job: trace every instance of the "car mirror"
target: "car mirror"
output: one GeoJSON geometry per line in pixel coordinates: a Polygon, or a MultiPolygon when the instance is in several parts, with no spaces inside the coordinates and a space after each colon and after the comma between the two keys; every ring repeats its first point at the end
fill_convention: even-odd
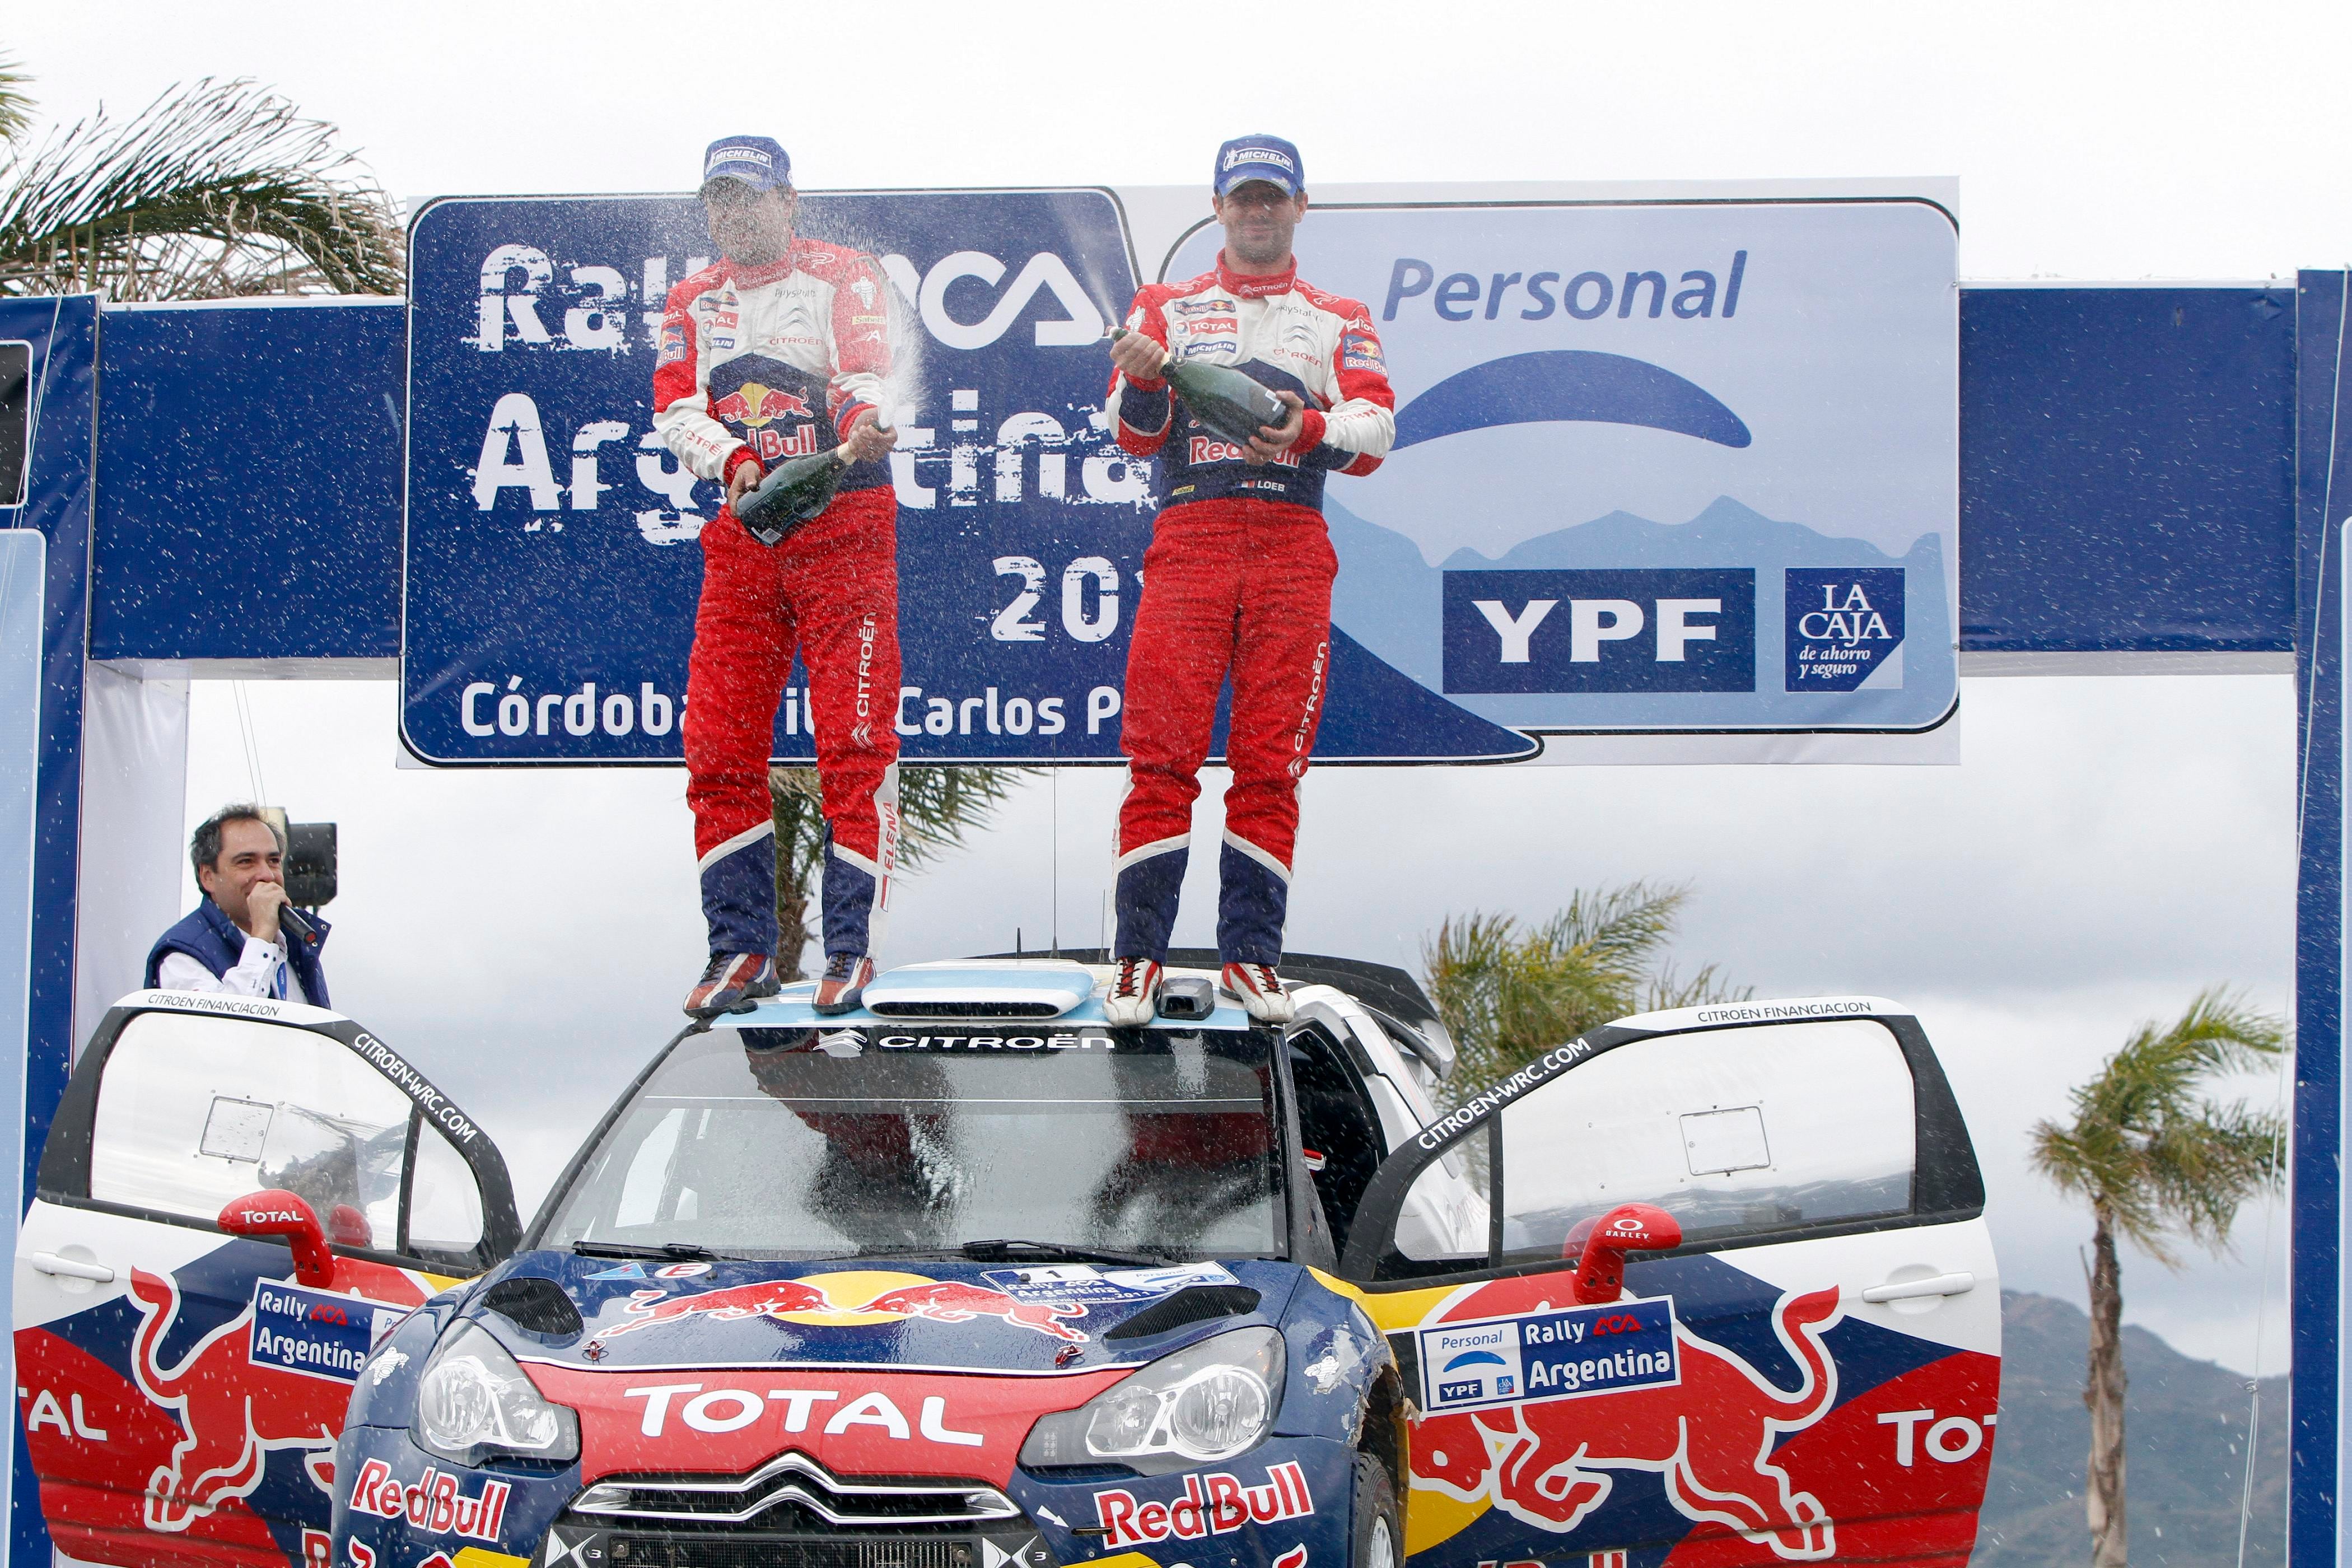
{"type": "Polygon", "coordinates": [[[317,1214],[302,1197],[283,1189],[265,1189],[232,1201],[222,1209],[217,1223],[223,1231],[236,1236],[285,1237],[292,1248],[298,1283],[317,1289],[331,1285],[336,1264],[317,1214]]]}
{"type": "Polygon", "coordinates": [[[1620,1204],[1591,1224],[1590,1231],[1580,1237],[1572,1231],[1569,1243],[1578,1259],[1572,1298],[1580,1304],[1615,1302],[1622,1292],[1625,1254],[1636,1250],[1669,1250],[1681,1245],[1683,1237],[1678,1223],[1664,1210],[1646,1204],[1620,1204]]]}

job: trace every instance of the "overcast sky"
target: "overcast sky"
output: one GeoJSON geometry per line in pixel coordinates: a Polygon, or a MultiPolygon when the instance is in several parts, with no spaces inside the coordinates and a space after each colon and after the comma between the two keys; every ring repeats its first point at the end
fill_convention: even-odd
{"type": "MultiPolygon", "coordinates": [[[[1966,279],[2263,279],[2352,260],[2341,164],[2352,109],[2339,84],[2352,8],[2081,5],[1585,6],[1360,6],[1315,29],[1261,14],[1034,5],[747,9],[737,38],[725,16],[582,4],[513,15],[432,4],[322,16],[226,5],[33,8],[5,29],[49,116],[133,111],[175,80],[250,75],[331,122],[398,195],[687,189],[706,141],[732,130],[772,129],[810,187],[1202,183],[1216,141],[1255,128],[1294,134],[1314,181],[1959,177],[1966,279]]],[[[1326,771],[1309,781],[1292,945],[1408,963],[1444,913],[1476,908],[1546,915],[1575,888],[1647,875],[1696,887],[1680,951],[1764,993],[1875,991],[1916,1004],[1952,1072],[1987,1167],[2005,1283],[2082,1300],[2077,1252],[2089,1223],[2023,1173],[2023,1133],[2142,1018],[2175,1013],[2202,984],[2232,981],[2273,1007],[2291,999],[2294,698],[2286,677],[1967,682],[1961,767],[1326,771]]],[[[681,773],[396,773],[392,687],[358,683],[249,688],[268,792],[299,818],[339,821],[345,863],[330,962],[338,1003],[428,1064],[499,1139],[533,1201],[610,1094],[669,1030],[702,952],[681,773]]],[[[1095,939],[1117,776],[1081,770],[1026,789],[979,847],[907,884],[883,958],[904,960],[1035,941],[1051,920],[1055,844],[1064,936],[1095,939]]],[[[2276,1270],[2258,1328],[2260,1209],[2245,1216],[2243,1260],[2171,1276],[2127,1259],[2128,1313],[2193,1353],[2271,1371],[2285,1364],[2276,1270]]],[[[227,689],[197,689],[190,815],[251,790],[227,689]]],[[[1205,939],[1211,890],[1195,881],[1179,941],[1205,939]]]]}

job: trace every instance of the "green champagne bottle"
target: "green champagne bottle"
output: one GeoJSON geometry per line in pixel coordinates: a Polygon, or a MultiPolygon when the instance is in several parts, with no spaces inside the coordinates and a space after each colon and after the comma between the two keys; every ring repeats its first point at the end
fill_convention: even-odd
{"type": "Polygon", "coordinates": [[[845,447],[792,458],[767,471],[758,487],[736,507],[737,518],[755,541],[774,547],[824,510],[833,499],[848,458],[845,447]]]}
{"type": "MultiPolygon", "coordinates": [[[[1164,364],[1161,372],[1193,418],[1229,442],[1243,446],[1260,436],[1261,426],[1279,427],[1287,422],[1291,412],[1270,390],[1240,370],[1171,358],[1164,364]]],[[[1117,327],[1109,334],[1114,341],[1128,334],[1126,327],[1117,327]]]]}

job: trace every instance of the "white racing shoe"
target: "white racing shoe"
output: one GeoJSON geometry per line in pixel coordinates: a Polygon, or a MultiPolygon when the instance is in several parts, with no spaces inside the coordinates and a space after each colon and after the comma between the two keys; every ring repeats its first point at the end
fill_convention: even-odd
{"type": "Polygon", "coordinates": [[[1143,957],[1119,957],[1116,962],[1116,969],[1103,1004],[1105,1022],[1112,1027],[1148,1026],[1155,1018],[1164,970],[1161,964],[1143,957]]]}
{"type": "Polygon", "coordinates": [[[1239,999],[1249,1016],[1262,1023],[1286,1024],[1293,1020],[1295,1008],[1272,964],[1243,962],[1227,963],[1222,968],[1221,987],[1239,999]]]}

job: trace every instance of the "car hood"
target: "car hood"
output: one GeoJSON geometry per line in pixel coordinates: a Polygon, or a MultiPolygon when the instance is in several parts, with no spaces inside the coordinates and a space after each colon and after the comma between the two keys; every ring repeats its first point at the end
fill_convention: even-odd
{"type": "Polygon", "coordinates": [[[547,1251],[520,1255],[485,1279],[467,1306],[528,1358],[604,1371],[726,1363],[849,1365],[1022,1374],[1149,1359],[1182,1341],[1184,1327],[1245,1314],[1274,1321],[1303,1270],[1296,1264],[1254,1260],[1123,1268],[1104,1265],[906,1262],[632,1261],[547,1251]],[[500,1311],[525,1279],[554,1284],[580,1315],[578,1331],[547,1331],[553,1324],[537,1314],[500,1311]]]}
{"type": "Polygon", "coordinates": [[[722,1261],[666,1264],[586,1258],[555,1251],[522,1254],[484,1279],[460,1310],[499,1337],[545,1394],[581,1412],[583,1483],[617,1472],[659,1469],[737,1472],[789,1445],[840,1473],[946,1474],[1004,1483],[1029,1427],[1041,1414],[1076,1407],[1141,1363],[1199,1338],[1249,1322],[1278,1322],[1304,1269],[1296,1264],[1252,1260],[1141,1269],[931,1261],[889,1266],[722,1261]],[[576,1331],[547,1289],[551,1282],[579,1312],[576,1331]]]}

